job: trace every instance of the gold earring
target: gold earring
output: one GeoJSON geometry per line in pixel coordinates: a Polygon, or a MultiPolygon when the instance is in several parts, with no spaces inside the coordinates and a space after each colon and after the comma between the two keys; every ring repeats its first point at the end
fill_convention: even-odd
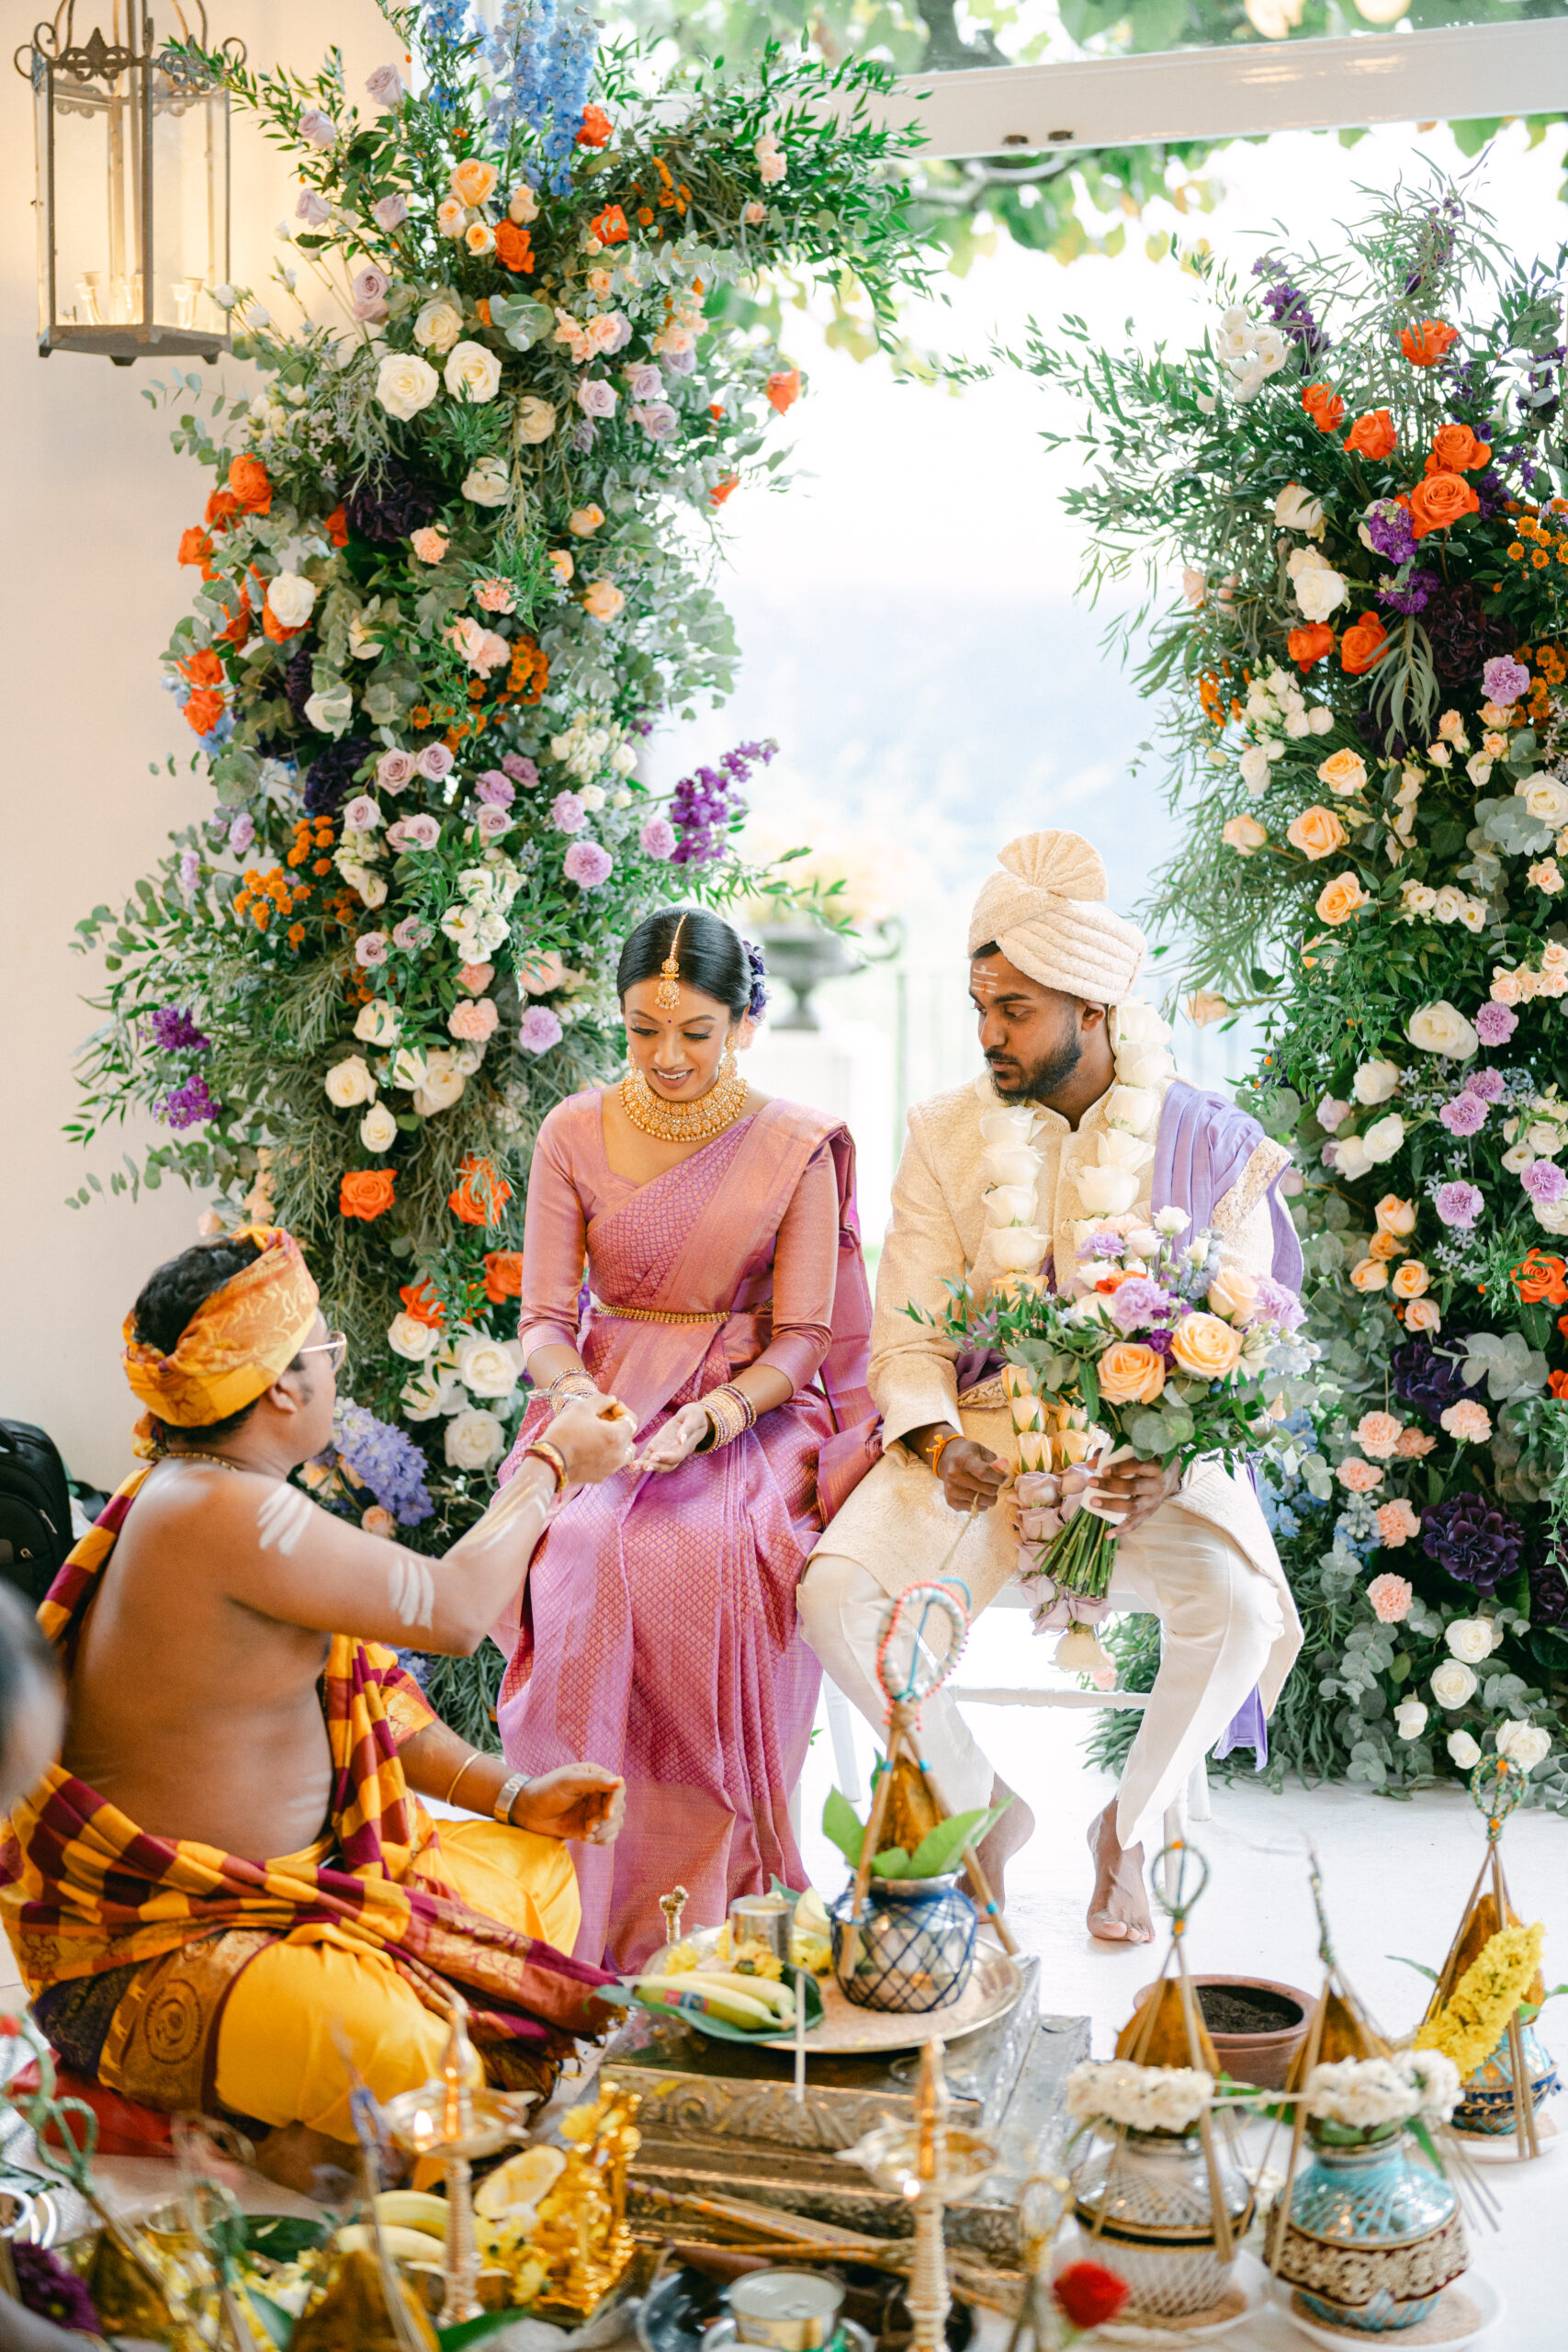
{"type": "Polygon", "coordinates": [[[660,1012],[669,1013],[678,1010],[680,1000],[678,950],[685,918],[682,915],[668,954],[661,966],[660,978],[654,993],[654,1004],[660,1012]]]}
{"type": "Polygon", "coordinates": [[[727,1046],[720,1066],[719,1078],[722,1082],[734,1080],[738,1073],[737,1058],[733,1046],[727,1046]]]}

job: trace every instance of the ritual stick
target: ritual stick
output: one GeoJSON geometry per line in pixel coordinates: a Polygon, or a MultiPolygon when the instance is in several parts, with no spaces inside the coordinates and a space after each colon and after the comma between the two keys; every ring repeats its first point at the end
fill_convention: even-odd
{"type": "MultiPolygon", "coordinates": [[[[1517,2143],[1521,2161],[1539,2157],[1540,2144],[1536,2128],[1533,2097],[1525,2060],[1517,2003],[1509,2014],[1506,2030],[1513,2082],[1517,2143]]],[[[1494,1892],[1499,1929],[1507,1927],[1510,1911],[1501,1860],[1500,1838],[1491,1839],[1494,1892]]]]}
{"type": "Polygon", "coordinates": [[[806,1970],[796,1969],[794,2048],[795,2098],[797,2105],[804,2106],[806,2102],[806,1970]]]}
{"type": "Polygon", "coordinates": [[[887,1755],[874,1788],[855,1877],[851,1915],[845,1928],[839,1965],[840,1977],[852,1976],[859,1957],[860,1915],[868,1894],[872,1860],[875,1855],[891,1792],[893,1765],[896,1754],[895,1736],[890,1723],[887,1755]]]}
{"type": "MultiPolygon", "coordinates": [[[[1018,1942],[1007,1924],[1001,1909],[992,1894],[987,1879],[973,1845],[966,1841],[961,1851],[971,1885],[979,1898],[985,1916],[991,1921],[1006,1953],[1016,1956],[1019,1950],[1018,1942]]],[[[951,1818],[951,1811],[925,1759],[917,1758],[917,1761],[934,1802],[940,1811],[951,1818]]]]}

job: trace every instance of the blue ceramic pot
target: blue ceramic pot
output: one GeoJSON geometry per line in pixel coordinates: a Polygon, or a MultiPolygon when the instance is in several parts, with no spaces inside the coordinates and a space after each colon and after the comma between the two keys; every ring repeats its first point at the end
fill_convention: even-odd
{"type": "MultiPolygon", "coordinates": [[[[1457,2131],[1496,2136],[1512,2132],[1516,2127],[1515,2086],[1508,2037],[1506,2032],[1489,2059],[1466,2082],[1452,2120],[1457,2131]]],[[[1531,2105],[1536,2109],[1561,2086],[1554,2063],[1531,2025],[1521,2027],[1522,2052],[1531,2105]]]]}
{"type": "Polygon", "coordinates": [[[830,1908],[834,1973],[844,1996],[858,2006],[891,2012],[921,2013],[942,2006],[961,1994],[972,1972],[977,1928],[976,1907],[951,1875],[921,1880],[872,1879],[859,1918],[858,1948],[852,1971],[845,1968],[845,1930],[854,1914],[853,1883],[830,1908]]]}
{"type": "Polygon", "coordinates": [[[1295,2289],[1307,2313],[1335,2327],[1373,2334],[1412,2327],[1431,2312],[1442,2290],[1468,2267],[1468,2246],[1454,2192],[1443,2177],[1415,2159],[1406,2132],[1392,2126],[1376,2138],[1350,2146],[1330,2144],[1313,2132],[1313,2159],[1294,2182],[1279,2275],[1295,2289]]]}

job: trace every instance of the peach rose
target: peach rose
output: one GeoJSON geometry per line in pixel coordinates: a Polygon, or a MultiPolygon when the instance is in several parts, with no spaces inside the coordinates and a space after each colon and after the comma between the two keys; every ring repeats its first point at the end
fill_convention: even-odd
{"type": "Polygon", "coordinates": [[[1372,901],[1354,873],[1346,872],[1327,883],[1315,902],[1315,910],[1320,920],[1333,926],[1337,926],[1350,920],[1372,901]]]}
{"type": "Polygon", "coordinates": [[[454,168],[450,175],[449,184],[453,193],[468,209],[477,208],[487,200],[496,185],[497,174],[493,166],[476,159],[468,159],[454,168]]]}
{"type": "Polygon", "coordinates": [[[621,591],[609,579],[600,578],[590,583],[582,597],[583,607],[590,616],[603,623],[613,621],[624,607],[625,598],[621,591]]]}
{"type": "Polygon", "coordinates": [[[1179,1369],[1193,1376],[1212,1381],[1224,1377],[1234,1370],[1242,1351],[1241,1334],[1217,1317],[1199,1311],[1183,1318],[1176,1327],[1172,1338],[1172,1356],[1179,1369]]]}
{"type": "Polygon", "coordinates": [[[1469,514],[1479,512],[1480,503],[1476,492],[1459,473],[1440,470],[1426,477],[1411,492],[1410,503],[1414,536],[1417,540],[1434,530],[1447,529],[1469,514]]]}
{"type": "Polygon", "coordinates": [[[1254,818],[1243,815],[1229,820],[1222,830],[1222,838],[1227,846],[1243,855],[1250,855],[1267,843],[1267,830],[1254,818]]]}
{"type": "Polygon", "coordinates": [[[1211,1285],[1207,1295],[1208,1305],[1214,1313],[1233,1322],[1244,1321],[1256,1308],[1258,1298],[1257,1279],[1240,1267],[1222,1268],[1211,1285]]]}
{"type": "Polygon", "coordinates": [[[1319,780],[1327,784],[1337,796],[1348,797],[1360,791],[1367,782],[1368,772],[1361,755],[1345,747],[1320,763],[1315,772],[1319,780]]]}
{"type": "Polygon", "coordinates": [[[1394,1270],[1391,1285],[1393,1295],[1399,1298],[1414,1301],[1421,1297],[1429,1287],[1430,1278],[1428,1269],[1419,1261],[1408,1260],[1394,1270]]]}
{"type": "Polygon", "coordinates": [[[1378,1292],[1387,1286],[1389,1280],[1389,1270],[1387,1264],[1378,1260],[1369,1257],[1359,1261],[1351,1269],[1349,1278],[1352,1284],[1359,1293],[1378,1292]]]}
{"type": "Polygon", "coordinates": [[[1385,1261],[1405,1255],[1408,1245],[1394,1235],[1380,1230],[1371,1235],[1368,1247],[1368,1254],[1372,1259],[1385,1261]]]}
{"type": "Polygon", "coordinates": [[[1404,1319],[1407,1329],[1416,1332],[1436,1334],[1441,1328],[1441,1314],[1435,1303],[1428,1298],[1424,1297],[1410,1302],[1404,1310],[1404,1319]]]}
{"type": "Polygon", "coordinates": [[[1407,1238],[1413,1231],[1416,1216],[1416,1204],[1391,1193],[1381,1199],[1374,1211],[1379,1230],[1389,1234],[1407,1238]]]}
{"type": "Polygon", "coordinates": [[[1165,1362],[1160,1353],[1142,1343],[1125,1340],[1113,1342],[1099,1359],[1097,1369],[1100,1393],[1108,1404],[1153,1403],[1162,1393],[1166,1376],[1165,1362]]]}
{"type": "Polygon", "coordinates": [[[1298,815],[1288,827],[1286,837],[1290,844],[1314,862],[1342,850],[1348,839],[1344,827],[1335,811],[1314,804],[1298,815]]]}
{"type": "Polygon", "coordinates": [[[1348,1491],[1359,1494],[1372,1491],[1382,1483],[1385,1474],[1382,1467],[1357,1456],[1349,1456],[1337,1465],[1336,1476],[1348,1491]]]}

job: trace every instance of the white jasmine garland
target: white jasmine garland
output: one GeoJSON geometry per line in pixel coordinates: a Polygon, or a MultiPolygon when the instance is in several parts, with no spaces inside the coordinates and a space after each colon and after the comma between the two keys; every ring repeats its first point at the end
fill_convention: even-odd
{"type": "Polygon", "coordinates": [[[1308,2116],[1349,2129],[1367,2130],[1406,2121],[1418,2111],[1421,2094],[1416,2085],[1393,2058],[1373,2057],[1320,2064],[1313,2068],[1304,2086],[1304,2107],[1308,2116]]]}
{"type": "Polygon", "coordinates": [[[1137,2065],[1130,2061],[1083,2062],[1070,2072],[1066,2084],[1066,2102],[1069,2115],[1079,2123],[1102,2121],[1138,2130],[1179,2133],[1186,2131],[1213,2104],[1214,2078],[1204,2070],[1137,2065]]]}

